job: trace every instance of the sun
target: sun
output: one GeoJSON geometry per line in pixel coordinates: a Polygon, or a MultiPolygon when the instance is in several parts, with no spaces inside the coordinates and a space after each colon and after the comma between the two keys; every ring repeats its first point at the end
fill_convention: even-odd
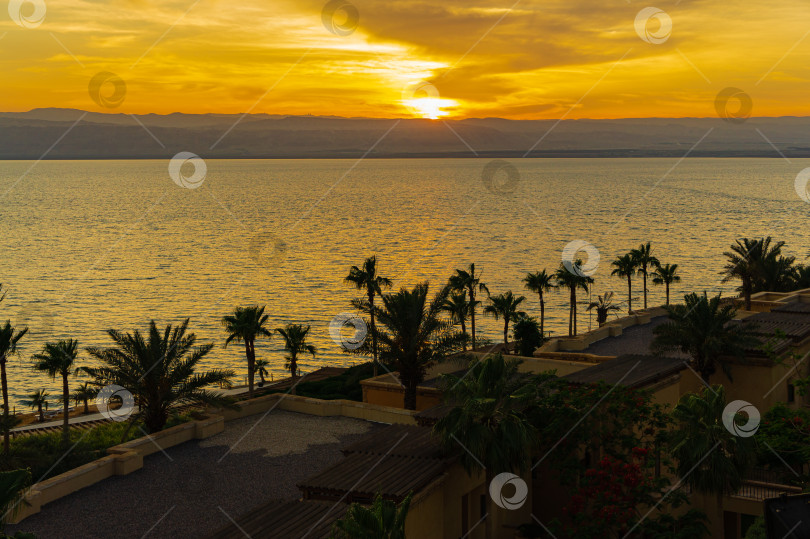
{"type": "Polygon", "coordinates": [[[429,119],[438,119],[451,113],[442,109],[455,107],[459,104],[451,99],[444,99],[432,97],[422,97],[403,101],[403,104],[410,109],[414,116],[429,119]]]}

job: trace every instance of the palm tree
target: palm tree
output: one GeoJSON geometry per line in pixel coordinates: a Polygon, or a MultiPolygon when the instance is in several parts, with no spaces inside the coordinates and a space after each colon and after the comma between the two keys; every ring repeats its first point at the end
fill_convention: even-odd
{"type": "Polygon", "coordinates": [[[795,264],[796,257],[791,256],[768,256],[761,261],[761,274],[759,279],[754,282],[753,292],[767,291],[784,292],[793,290],[799,274],[799,269],[795,264]]]}
{"type": "Polygon", "coordinates": [[[657,266],[654,272],[652,282],[657,285],[665,284],[666,300],[665,306],[670,304],[670,285],[681,281],[681,277],[677,273],[678,264],[666,264],[657,266]]]}
{"type": "Polygon", "coordinates": [[[526,289],[538,294],[540,303],[540,331],[545,337],[544,328],[544,313],[545,307],[544,292],[553,290],[556,287],[553,280],[554,276],[547,273],[544,269],[535,273],[529,273],[523,280],[526,289]]]}
{"type": "MultiPolygon", "coordinates": [[[[442,375],[446,390],[444,396],[445,402],[453,408],[435,425],[434,430],[447,450],[456,452],[462,465],[468,473],[485,471],[486,480],[485,485],[490,485],[497,474],[505,472],[526,472],[530,457],[538,439],[537,431],[525,414],[531,392],[526,376],[518,373],[518,360],[505,361],[502,355],[498,354],[473,365],[468,373],[459,378],[453,375],[442,375]],[[459,446],[467,449],[459,451],[459,446]]],[[[492,523],[495,519],[489,517],[486,521],[486,538],[493,537],[492,523]]],[[[491,497],[486,496],[487,514],[492,515],[495,510],[491,497]]]]}
{"type": "Polygon", "coordinates": [[[232,341],[238,342],[242,341],[245,345],[245,351],[248,367],[248,395],[251,399],[254,393],[255,355],[255,340],[259,337],[271,337],[273,333],[264,326],[270,316],[264,314],[265,306],[254,305],[246,307],[236,307],[231,315],[223,317],[222,322],[229,335],[225,342],[225,347],[232,341]]]}
{"type": "Polygon", "coordinates": [[[728,261],[721,272],[723,276],[722,282],[727,282],[733,279],[740,279],[741,283],[739,289],[743,294],[745,302],[745,310],[751,311],[751,296],[754,290],[755,283],[762,278],[763,270],[763,260],[770,258],[775,258],[779,256],[784,242],[777,242],[771,247],[772,237],[767,237],[758,239],[742,238],[737,240],[731,246],[731,250],[724,253],[728,261]]]}
{"type": "Polygon", "coordinates": [[[382,294],[382,290],[392,287],[392,280],[377,275],[376,255],[373,255],[365,260],[361,269],[357,266],[352,266],[348,275],[345,279],[345,281],[354,285],[356,289],[365,291],[370,309],[370,322],[372,337],[372,352],[373,374],[375,378],[378,374],[378,356],[376,336],[374,329],[375,325],[374,300],[376,296],[382,294]]]}
{"type": "Polygon", "coordinates": [[[742,485],[746,473],[753,463],[756,447],[753,437],[737,436],[727,429],[722,417],[726,406],[725,389],[721,384],[716,386],[703,388],[699,394],[690,393],[683,396],[671,414],[676,421],[676,427],[671,435],[670,451],[677,463],[676,470],[682,481],[696,491],[716,496],[720,516],[722,516],[722,495],[736,493],[742,485]]]}
{"type": "Polygon", "coordinates": [[[489,297],[490,304],[485,307],[484,313],[492,315],[496,320],[503,319],[504,323],[503,338],[504,336],[504,353],[508,353],[508,332],[510,322],[526,315],[525,312],[518,310],[519,306],[526,298],[523,296],[514,296],[511,290],[505,293],[489,297]]]}
{"type": "Polygon", "coordinates": [[[340,538],[353,539],[405,539],[405,524],[413,493],[409,493],[399,505],[389,500],[384,500],[379,493],[375,497],[371,507],[367,508],[361,504],[353,503],[342,518],[336,521],[334,525],[335,536],[340,538]]]}
{"type": "Polygon", "coordinates": [[[44,411],[48,409],[48,393],[43,388],[30,394],[26,400],[21,401],[22,404],[28,406],[32,409],[36,409],[40,422],[45,422],[44,411]]]}
{"type": "Polygon", "coordinates": [[[156,432],[162,429],[173,409],[180,406],[197,403],[215,406],[229,405],[231,401],[221,394],[205,389],[212,385],[218,384],[230,387],[230,379],[236,374],[230,369],[214,369],[200,373],[195,372],[200,361],[210,352],[214,345],[210,343],[195,348],[196,334],[187,332],[189,319],[185,319],[178,327],[168,324],[162,334],[158,329],[154,320],[151,321],[146,337],[136,330],[132,333],[123,333],[112,329],[107,332],[115,345],[109,348],[87,348],[88,353],[102,362],[102,367],[86,369],[96,380],[97,385],[117,384],[129,390],[134,396],[140,408],[136,417],[143,417],[148,432],[156,432]]]}
{"type": "Polygon", "coordinates": [[[34,368],[47,374],[54,378],[58,375],[62,377],[63,421],[63,443],[66,447],[69,443],[69,418],[70,392],[68,378],[74,369],[78,354],[78,341],[70,339],[45,344],[42,352],[31,357],[35,361],[34,368]]]}
{"type": "Polygon", "coordinates": [[[466,329],[466,322],[470,315],[471,309],[471,305],[467,299],[466,291],[451,293],[442,306],[443,310],[449,313],[453,324],[459,324],[465,340],[463,344],[463,351],[467,350],[467,344],[466,340],[468,337],[466,329]]]}
{"type": "Polygon", "coordinates": [[[630,250],[630,253],[638,268],[638,273],[642,275],[643,279],[643,287],[644,309],[647,309],[647,281],[648,269],[655,268],[660,264],[658,259],[652,255],[651,248],[651,243],[647,242],[646,244],[641,244],[638,248],[630,250]]]}
{"type": "Polygon", "coordinates": [[[597,320],[599,327],[603,326],[606,322],[609,314],[612,311],[618,311],[619,309],[618,305],[612,304],[613,292],[608,291],[603,295],[597,295],[597,301],[590,302],[586,309],[589,311],[595,309],[597,313],[597,320]]]}
{"type": "Polygon", "coordinates": [[[718,363],[725,372],[730,375],[727,363],[720,361],[721,356],[734,356],[742,358],[746,349],[757,345],[758,341],[754,336],[753,330],[749,324],[731,322],[736,314],[736,308],[732,305],[722,305],[720,295],[708,299],[704,291],[703,295],[691,293],[684,296],[684,304],[665,306],[671,321],[654,328],[655,337],[651,346],[652,350],[658,353],[670,351],[679,351],[689,355],[693,366],[707,384],[711,375],[716,372],[718,363]]]}
{"type": "Polygon", "coordinates": [[[626,278],[628,287],[628,314],[632,313],[632,278],[635,274],[637,269],[637,265],[636,261],[630,253],[618,257],[610,264],[614,268],[611,272],[611,276],[616,276],[620,278],[626,278]]]}
{"type": "Polygon", "coordinates": [[[283,328],[278,328],[276,331],[284,338],[284,349],[288,354],[286,358],[287,361],[285,367],[290,370],[293,383],[291,393],[295,395],[295,379],[297,375],[297,361],[299,353],[310,353],[314,358],[317,352],[315,347],[307,343],[307,336],[311,326],[304,326],[300,324],[288,324],[283,328]]]}
{"type": "Polygon", "coordinates": [[[256,360],[255,366],[256,372],[260,375],[260,380],[259,387],[263,387],[266,382],[265,378],[268,374],[268,367],[270,366],[270,362],[264,359],[256,360]]]}
{"type": "Polygon", "coordinates": [[[29,328],[25,327],[19,331],[12,326],[10,321],[6,321],[5,325],[0,327],[0,383],[2,388],[3,406],[3,418],[4,454],[8,456],[10,448],[10,430],[16,420],[10,416],[7,376],[6,368],[9,356],[14,355],[17,351],[17,345],[19,341],[27,332],[29,328]]]}
{"type": "Polygon", "coordinates": [[[418,384],[422,382],[429,366],[461,348],[464,337],[453,331],[453,324],[439,317],[450,291],[449,285],[442,288],[432,300],[428,300],[429,284],[425,282],[417,285],[412,290],[402,289],[395,293],[386,293],[381,296],[383,304],[374,308],[379,326],[376,331],[380,347],[380,356],[382,361],[392,365],[399,373],[400,380],[404,387],[404,408],[415,411],[418,384]]]}
{"type": "MultiPolygon", "coordinates": [[[[569,289],[569,336],[575,336],[577,333],[577,300],[576,293],[577,289],[581,289],[587,293],[588,291],[588,285],[594,282],[592,278],[580,272],[573,272],[568,270],[562,263],[554,275],[557,287],[569,289]]],[[[576,267],[581,266],[581,260],[575,262],[576,267]]]]}
{"type": "Polygon", "coordinates": [[[76,405],[83,404],[84,409],[83,414],[89,414],[89,401],[96,398],[99,392],[99,389],[86,381],[75,387],[72,397],[73,400],[76,405]]]}
{"type": "MultiPolygon", "coordinates": [[[[6,537],[5,532],[5,526],[16,517],[22,504],[26,492],[25,491],[31,482],[31,474],[29,469],[19,469],[18,470],[4,471],[0,472],[0,519],[0,537],[6,537]]],[[[18,531],[13,537],[18,537],[21,539],[34,539],[33,535],[18,531]]]]}
{"type": "Polygon", "coordinates": [[[485,292],[489,294],[488,288],[480,279],[480,274],[476,277],[475,270],[475,264],[471,263],[467,270],[457,269],[456,274],[450,277],[449,284],[455,291],[462,291],[466,290],[470,304],[471,304],[470,311],[472,350],[476,351],[476,326],[475,321],[476,307],[480,302],[476,300],[476,296],[477,292],[485,292]]]}

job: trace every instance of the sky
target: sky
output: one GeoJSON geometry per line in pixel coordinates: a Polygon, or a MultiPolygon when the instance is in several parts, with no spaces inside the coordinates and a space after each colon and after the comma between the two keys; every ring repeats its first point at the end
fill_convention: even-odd
{"type": "Polygon", "coordinates": [[[717,96],[727,88],[738,89],[722,95],[742,96],[723,103],[733,113],[748,102],[751,116],[810,116],[810,3],[792,0],[720,2],[680,0],[648,5],[629,0],[444,0],[440,2],[399,0],[239,0],[109,0],[9,0],[7,13],[0,10],[0,111],[22,111],[43,107],[61,107],[106,112],[141,113],[266,113],[271,114],[443,118],[500,117],[516,119],[666,117],[715,117],[717,96]]]}

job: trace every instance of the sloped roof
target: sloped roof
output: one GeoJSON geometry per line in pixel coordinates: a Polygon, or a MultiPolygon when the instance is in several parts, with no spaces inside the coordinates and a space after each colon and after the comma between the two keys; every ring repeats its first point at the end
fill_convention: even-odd
{"type": "Polygon", "coordinates": [[[378,430],[343,449],[344,455],[356,454],[375,455],[379,456],[388,455],[426,459],[435,458],[441,459],[444,455],[439,441],[432,433],[432,429],[418,426],[394,424],[378,430]]]}
{"type": "Polygon", "coordinates": [[[571,382],[584,384],[603,382],[613,385],[619,384],[625,387],[641,388],[667,376],[675,374],[689,367],[683,358],[675,358],[650,355],[627,355],[619,356],[613,359],[564,376],[563,379],[571,382]]]}
{"type": "Polygon", "coordinates": [[[333,523],[344,515],[348,507],[347,505],[316,501],[285,501],[275,500],[257,507],[235,519],[235,523],[230,524],[211,535],[209,539],[243,539],[248,536],[254,539],[273,538],[298,538],[306,536],[315,539],[330,538],[333,523]]]}

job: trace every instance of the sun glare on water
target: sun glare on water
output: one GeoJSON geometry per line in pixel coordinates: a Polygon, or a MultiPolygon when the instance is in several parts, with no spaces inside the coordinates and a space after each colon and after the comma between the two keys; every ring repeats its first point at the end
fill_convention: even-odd
{"type": "Polygon", "coordinates": [[[411,111],[416,116],[428,119],[437,119],[451,114],[443,109],[457,106],[457,102],[453,100],[430,97],[424,97],[407,100],[403,102],[411,111]]]}

